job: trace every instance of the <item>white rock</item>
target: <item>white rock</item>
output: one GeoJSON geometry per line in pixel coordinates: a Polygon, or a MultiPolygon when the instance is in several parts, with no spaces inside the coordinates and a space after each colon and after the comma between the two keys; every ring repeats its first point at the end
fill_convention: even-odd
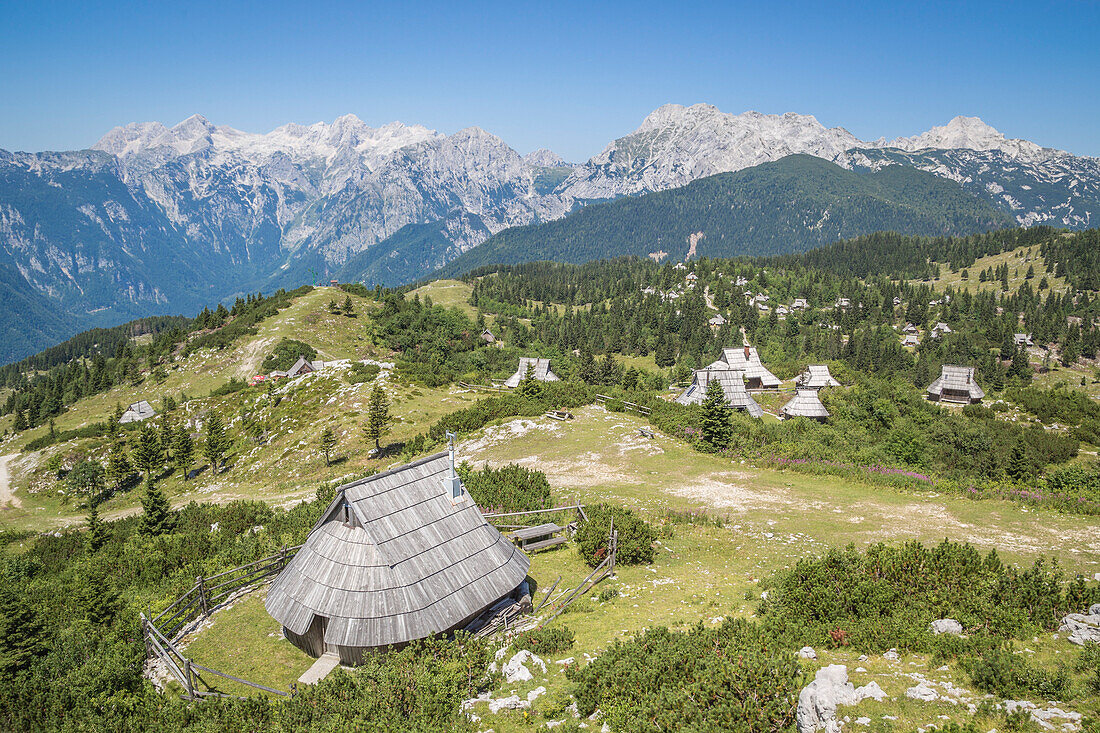
{"type": "Polygon", "coordinates": [[[530,707],[530,703],[526,700],[524,700],[513,694],[513,695],[503,698],[493,699],[489,701],[490,712],[496,715],[500,710],[509,709],[513,710],[520,709],[526,709],[530,707]]]}
{"type": "Polygon", "coordinates": [[[528,693],[526,697],[528,703],[534,702],[537,698],[546,693],[546,688],[543,686],[539,686],[533,690],[528,693]]]}
{"type": "Polygon", "coordinates": [[[939,619],[931,622],[930,627],[932,633],[938,635],[942,634],[961,635],[963,631],[962,625],[957,621],[953,619],[939,619]]]}
{"type": "Polygon", "coordinates": [[[1083,645],[1090,642],[1100,643],[1100,614],[1070,614],[1063,618],[1059,632],[1070,632],[1068,639],[1072,644],[1083,645]]]}
{"type": "Polygon", "coordinates": [[[829,665],[817,671],[815,679],[800,692],[797,710],[797,725],[799,733],[810,733],[823,729],[830,732],[840,730],[840,724],[835,717],[838,705],[855,705],[864,699],[871,698],[878,700],[885,699],[885,694],[877,684],[873,682],[858,689],[847,679],[847,669],[845,665],[829,665]]]}
{"type": "Polygon", "coordinates": [[[887,660],[896,661],[899,659],[899,655],[896,649],[891,649],[883,654],[883,658],[887,660]]]}
{"type": "Polygon", "coordinates": [[[916,686],[908,688],[906,692],[906,696],[912,699],[924,701],[934,701],[938,699],[940,695],[925,682],[921,682],[916,686]]]}
{"type": "Polygon", "coordinates": [[[539,667],[544,674],[546,671],[546,665],[539,657],[527,650],[521,650],[514,655],[502,668],[502,672],[507,682],[512,683],[533,680],[533,676],[530,670],[524,663],[529,661],[532,666],[539,667]]]}
{"type": "Polygon", "coordinates": [[[870,718],[864,716],[856,719],[855,723],[859,725],[865,726],[869,726],[871,722],[870,718]]]}
{"type": "Polygon", "coordinates": [[[798,654],[800,658],[807,659],[816,660],[817,656],[816,652],[812,647],[806,646],[801,649],[798,654]]]}
{"type": "Polygon", "coordinates": [[[1100,603],[1097,603],[1090,606],[1089,611],[1089,615],[1096,616],[1100,616],[1100,603]]]}

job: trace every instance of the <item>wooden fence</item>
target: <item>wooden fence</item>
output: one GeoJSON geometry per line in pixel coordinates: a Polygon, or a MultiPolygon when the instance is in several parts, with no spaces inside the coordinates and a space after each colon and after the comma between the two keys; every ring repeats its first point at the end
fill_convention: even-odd
{"type": "Polygon", "coordinates": [[[202,672],[282,696],[287,696],[293,693],[279,690],[232,676],[196,663],[184,655],[177,645],[189,626],[196,621],[207,617],[239,592],[259,586],[282,571],[300,547],[283,547],[279,553],[209,577],[198,576],[193,586],[157,615],[140,613],[143,638],[148,657],[156,657],[164,664],[169,673],[185,690],[185,697],[192,700],[211,696],[228,697],[202,678],[202,672]]]}
{"type": "MultiPolygon", "coordinates": [[[[639,414],[648,416],[651,412],[651,408],[646,406],[624,400],[622,403],[625,409],[634,411],[639,414]]],[[[605,395],[597,394],[596,397],[596,402],[602,405],[606,403],[607,401],[616,399],[605,395]]]]}

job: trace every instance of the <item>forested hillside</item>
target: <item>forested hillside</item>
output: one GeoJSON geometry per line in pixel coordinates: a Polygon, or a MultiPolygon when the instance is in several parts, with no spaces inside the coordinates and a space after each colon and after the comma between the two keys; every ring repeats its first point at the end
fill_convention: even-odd
{"type": "Polygon", "coordinates": [[[918,170],[893,165],[873,173],[855,173],[813,156],[793,155],[772,163],[699,180],[681,188],[591,205],[558,221],[505,230],[453,261],[439,272],[448,277],[488,264],[545,260],[579,262],[623,255],[643,256],[662,252],[675,261],[689,256],[727,257],[743,255],[770,255],[803,251],[838,240],[885,230],[928,236],[969,234],[1007,227],[1012,221],[987,201],[965,191],[955,183],[918,170]]]}

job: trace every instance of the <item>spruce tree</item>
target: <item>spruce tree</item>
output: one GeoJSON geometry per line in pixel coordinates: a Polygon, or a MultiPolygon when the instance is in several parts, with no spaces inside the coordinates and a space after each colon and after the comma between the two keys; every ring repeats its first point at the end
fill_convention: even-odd
{"type": "Polygon", "coordinates": [[[702,405],[702,440],[715,449],[722,449],[729,445],[732,435],[729,410],[726,404],[723,390],[718,381],[712,380],[708,385],[702,405]]]}
{"type": "Polygon", "coordinates": [[[190,432],[186,426],[181,426],[176,433],[172,442],[173,460],[176,467],[182,471],[184,480],[188,480],[189,469],[194,457],[194,444],[190,432]]]}
{"type": "Polygon", "coordinates": [[[95,553],[106,544],[107,538],[107,531],[106,526],[99,517],[97,506],[93,501],[89,514],[87,522],[87,527],[88,533],[86,539],[87,548],[90,553],[95,553]]]}
{"type": "Polygon", "coordinates": [[[330,427],[326,427],[323,431],[320,438],[320,449],[326,461],[326,467],[331,466],[331,454],[338,442],[336,432],[330,427]]]}
{"type": "Polygon", "coordinates": [[[160,438],[156,429],[152,425],[143,424],[131,453],[135,466],[148,477],[162,464],[160,438]]]}
{"type": "Polygon", "coordinates": [[[145,492],[142,498],[143,515],[141,525],[141,533],[150,536],[157,536],[171,531],[174,527],[175,519],[166,496],[149,475],[145,483],[145,492]]]}
{"type": "Polygon", "coordinates": [[[25,578],[12,577],[12,573],[5,573],[0,578],[0,681],[8,681],[29,667],[33,661],[45,652],[45,633],[37,613],[30,605],[24,592],[25,578]]]}
{"type": "Polygon", "coordinates": [[[381,452],[380,439],[389,433],[392,420],[389,411],[389,404],[384,392],[380,386],[376,386],[371,393],[368,408],[367,422],[363,429],[366,440],[374,442],[377,451],[381,452]]]}
{"type": "Polygon", "coordinates": [[[349,317],[355,317],[356,314],[353,303],[350,296],[346,296],[342,309],[345,315],[349,317]]]}
{"type": "Polygon", "coordinates": [[[1024,448],[1021,441],[1017,441],[1010,453],[1008,463],[1006,467],[1006,472],[1009,477],[1016,481],[1024,481],[1032,476],[1033,470],[1031,463],[1028,459],[1024,448]]]}
{"type": "Polygon", "coordinates": [[[220,463],[223,459],[230,446],[231,442],[226,433],[224,423],[218,413],[212,412],[208,415],[203,446],[204,457],[210,462],[212,473],[217,474],[220,463]]]}
{"type": "Polygon", "coordinates": [[[519,383],[516,390],[519,395],[526,399],[537,399],[542,396],[543,388],[542,383],[535,379],[535,373],[533,363],[528,363],[528,367],[524,376],[519,383]]]}
{"type": "Polygon", "coordinates": [[[106,474],[107,479],[116,491],[121,489],[132,472],[131,464],[124,444],[120,439],[116,439],[112,444],[109,450],[106,474]]]}
{"type": "Polygon", "coordinates": [[[109,626],[117,614],[119,606],[119,593],[110,583],[105,570],[97,563],[90,568],[85,576],[80,599],[84,608],[85,618],[95,626],[109,626]]]}

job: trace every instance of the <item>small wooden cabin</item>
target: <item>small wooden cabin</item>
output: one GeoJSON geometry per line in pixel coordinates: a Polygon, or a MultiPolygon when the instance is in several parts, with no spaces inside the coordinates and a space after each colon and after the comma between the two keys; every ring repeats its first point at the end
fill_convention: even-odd
{"type": "Polygon", "coordinates": [[[796,387],[800,389],[810,389],[815,390],[832,386],[842,386],[831,375],[828,365],[808,365],[806,370],[795,379],[796,387]]]}
{"type": "Polygon", "coordinates": [[[796,395],[780,409],[780,417],[784,419],[796,417],[803,417],[825,423],[830,414],[821,401],[817,389],[796,389],[796,395]]]}
{"type": "Polygon", "coordinates": [[[986,394],[974,379],[974,368],[954,365],[943,365],[941,375],[927,389],[929,400],[960,403],[980,403],[986,394]]]}
{"type": "Polygon", "coordinates": [[[315,658],[327,652],[338,652],[342,664],[360,664],[368,652],[463,628],[501,601],[524,596],[530,559],[487,522],[455,474],[453,452],[443,452],[337,488],[335,497],[298,551],[270,587],[265,604],[268,613],[283,626],[286,639],[315,658]]]}
{"type": "Polygon", "coordinates": [[[510,388],[517,388],[521,380],[525,378],[529,367],[532,369],[534,380],[546,382],[560,381],[558,376],[553,373],[550,368],[550,363],[548,359],[521,357],[517,371],[504,382],[504,386],[510,388]]]}
{"type": "Polygon", "coordinates": [[[149,402],[144,400],[128,405],[127,410],[123,412],[119,420],[120,425],[121,423],[140,422],[155,416],[156,412],[149,402]]]}
{"type": "Polygon", "coordinates": [[[681,405],[700,404],[704,401],[707,389],[711,382],[718,382],[722,389],[726,404],[731,408],[746,412],[752,417],[759,418],[763,416],[763,410],[746,389],[744,372],[725,369],[709,369],[695,370],[692,383],[676,400],[681,405]]]}
{"type": "Polygon", "coordinates": [[[778,389],[781,381],[763,365],[756,349],[748,345],[738,348],[724,348],[720,359],[707,366],[707,370],[716,370],[738,371],[743,373],[746,387],[749,391],[772,390],[778,389]]]}

